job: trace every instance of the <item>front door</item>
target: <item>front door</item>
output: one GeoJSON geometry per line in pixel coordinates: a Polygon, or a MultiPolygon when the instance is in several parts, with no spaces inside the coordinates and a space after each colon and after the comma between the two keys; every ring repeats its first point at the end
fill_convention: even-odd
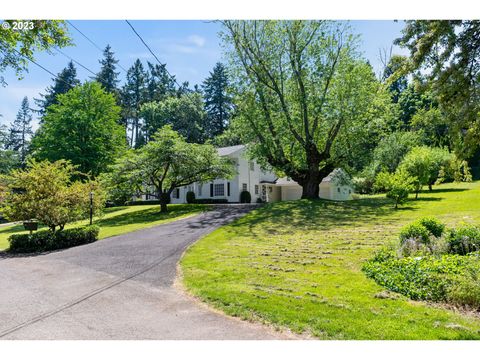
{"type": "Polygon", "coordinates": [[[263,184],[262,186],[261,184],[261,197],[263,202],[267,202],[267,186],[263,184]]]}

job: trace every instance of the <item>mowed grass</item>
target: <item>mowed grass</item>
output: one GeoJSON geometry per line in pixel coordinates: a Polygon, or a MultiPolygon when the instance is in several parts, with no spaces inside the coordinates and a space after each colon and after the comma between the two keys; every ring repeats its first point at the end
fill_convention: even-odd
{"type": "MultiPolygon", "coordinates": [[[[208,205],[196,204],[172,204],[168,206],[169,211],[161,214],[159,205],[126,206],[109,208],[105,209],[104,217],[94,219],[94,224],[100,226],[100,231],[99,238],[101,239],[130,232],[144,228],[176,220],[195,215],[208,209],[208,205]]],[[[0,227],[0,250],[9,248],[8,237],[13,234],[18,233],[27,233],[24,229],[22,224],[4,227],[0,227]]],[[[89,224],[88,220],[85,220],[66,225],[66,228],[70,228],[89,224]]]]}
{"type": "Polygon", "coordinates": [[[184,283],[191,293],[230,315],[275,325],[280,328],[286,327],[298,333],[305,333],[323,339],[480,339],[480,319],[398,296],[385,295],[385,290],[361,272],[362,263],[373,255],[374,251],[387,244],[397,241],[400,227],[422,216],[436,216],[451,226],[463,221],[480,223],[480,182],[466,184],[446,184],[436,187],[434,191],[421,193],[418,200],[411,200],[396,211],[384,196],[374,196],[348,202],[312,201],[302,200],[269,204],[206,236],[187,251],[181,262],[184,283]]]}

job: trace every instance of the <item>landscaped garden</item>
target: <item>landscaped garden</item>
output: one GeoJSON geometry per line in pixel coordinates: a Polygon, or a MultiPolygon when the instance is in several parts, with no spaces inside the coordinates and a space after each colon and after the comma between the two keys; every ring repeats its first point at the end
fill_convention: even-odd
{"type": "Polygon", "coordinates": [[[261,322],[326,339],[480,339],[480,319],[472,312],[455,309],[443,302],[428,303],[412,300],[408,297],[378,284],[362,270],[379,250],[396,247],[402,227],[424,217],[436,217],[449,228],[458,227],[463,223],[480,225],[480,182],[455,184],[442,184],[432,191],[420,192],[418,200],[409,199],[398,211],[394,209],[391,201],[381,196],[368,196],[349,202],[310,201],[306,200],[268,204],[241,219],[206,236],[187,251],[181,263],[184,283],[192,294],[230,315],[261,322]]]}

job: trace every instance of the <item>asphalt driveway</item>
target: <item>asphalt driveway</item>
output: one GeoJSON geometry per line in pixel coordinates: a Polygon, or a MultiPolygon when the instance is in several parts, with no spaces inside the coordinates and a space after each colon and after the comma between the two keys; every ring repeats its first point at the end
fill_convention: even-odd
{"type": "Polygon", "coordinates": [[[91,244],[43,255],[14,257],[0,255],[0,339],[282,339],[288,336],[261,326],[226,317],[210,310],[195,301],[174,286],[177,263],[186,247],[204,235],[244,214],[250,209],[246,206],[219,206],[213,210],[197,216],[115,237],[102,240],[91,244]]]}

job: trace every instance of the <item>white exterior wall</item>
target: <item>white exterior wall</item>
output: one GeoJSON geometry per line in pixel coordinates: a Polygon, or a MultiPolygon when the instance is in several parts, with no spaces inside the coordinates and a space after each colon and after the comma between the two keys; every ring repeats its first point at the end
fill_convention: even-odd
{"type": "Polygon", "coordinates": [[[295,185],[293,186],[282,186],[281,189],[281,200],[297,200],[301,198],[302,193],[302,189],[299,185],[295,185]]]}
{"type": "MultiPolygon", "coordinates": [[[[228,202],[240,202],[240,194],[243,189],[243,184],[246,184],[247,188],[251,195],[252,202],[256,202],[257,198],[261,197],[261,181],[274,181],[276,178],[275,174],[269,171],[263,172],[257,162],[253,161],[254,166],[252,171],[250,168],[250,161],[247,160],[244,155],[244,151],[243,149],[227,156],[236,162],[236,167],[237,175],[231,179],[217,179],[212,182],[204,183],[202,187],[202,195],[199,195],[199,183],[195,183],[191,185],[197,199],[205,199],[209,198],[216,199],[227,199],[228,202]],[[211,196],[210,191],[210,184],[224,184],[224,196],[211,196]],[[230,196],[228,196],[228,181],[230,184],[230,196]],[[255,193],[255,185],[258,185],[258,194],[255,193]]],[[[186,203],[186,194],[189,190],[189,186],[180,188],[180,195],[178,199],[171,197],[171,203],[175,204],[182,203],[186,203]]]]}

